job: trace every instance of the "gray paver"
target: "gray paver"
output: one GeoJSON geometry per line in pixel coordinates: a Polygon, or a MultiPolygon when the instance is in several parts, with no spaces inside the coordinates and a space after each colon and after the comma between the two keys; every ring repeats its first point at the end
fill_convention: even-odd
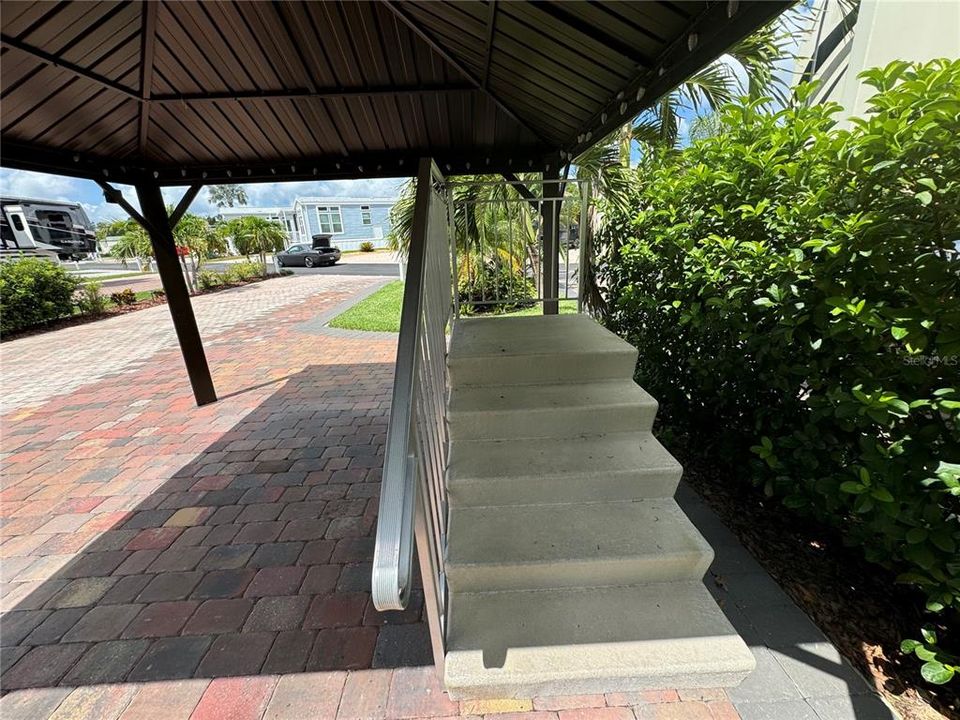
{"type": "Polygon", "coordinates": [[[804,698],[813,698],[865,694],[871,691],[862,677],[842,658],[837,650],[828,642],[803,643],[787,648],[780,648],[772,651],[777,661],[797,686],[804,698]]]}
{"type": "Polygon", "coordinates": [[[820,720],[813,709],[804,700],[787,700],[789,701],[765,702],[735,703],[735,707],[740,714],[742,720],[820,720]]]}
{"type": "MultiPolygon", "coordinates": [[[[897,716],[888,707],[875,693],[850,697],[811,698],[807,701],[819,720],[897,720],[897,716]]],[[[744,720],[750,719],[744,716],[744,720]]]]}
{"type": "Polygon", "coordinates": [[[757,662],[756,669],[743,681],[739,687],[729,689],[728,694],[731,700],[739,707],[739,703],[787,700],[801,700],[802,696],[799,690],[775,658],[771,650],[764,647],[751,647],[757,662]]]}

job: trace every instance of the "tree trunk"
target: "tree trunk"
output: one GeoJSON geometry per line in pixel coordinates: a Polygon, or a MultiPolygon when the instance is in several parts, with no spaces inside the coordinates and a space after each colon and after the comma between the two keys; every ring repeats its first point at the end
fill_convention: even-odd
{"type": "Polygon", "coordinates": [[[180,257],[181,263],[183,268],[187,286],[191,294],[195,294],[195,288],[187,265],[185,256],[181,255],[180,257]]]}

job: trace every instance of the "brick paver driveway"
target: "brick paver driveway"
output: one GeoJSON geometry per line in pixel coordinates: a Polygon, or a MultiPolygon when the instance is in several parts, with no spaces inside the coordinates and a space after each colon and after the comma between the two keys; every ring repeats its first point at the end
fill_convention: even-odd
{"type": "Polygon", "coordinates": [[[2,598],[3,690],[130,681],[153,681],[422,664],[429,661],[429,647],[418,598],[406,614],[378,614],[369,601],[369,573],[395,342],[381,337],[324,336],[310,321],[377,281],[369,278],[290,277],[196,299],[195,306],[221,401],[200,409],[194,405],[165,306],[5,344],[3,354],[2,598]]]}

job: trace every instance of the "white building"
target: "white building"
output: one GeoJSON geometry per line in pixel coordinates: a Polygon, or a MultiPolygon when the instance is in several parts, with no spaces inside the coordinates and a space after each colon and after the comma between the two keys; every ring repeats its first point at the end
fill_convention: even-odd
{"type": "Polygon", "coordinates": [[[818,79],[822,82],[811,102],[835,101],[843,106],[845,115],[862,115],[867,107],[866,103],[873,91],[856,77],[863,70],[886,65],[895,60],[924,62],[937,58],[960,59],[960,0],[860,0],[859,4],[841,0],[815,0],[814,5],[817,12],[816,24],[802,53],[799,68],[801,80],[818,79]]]}

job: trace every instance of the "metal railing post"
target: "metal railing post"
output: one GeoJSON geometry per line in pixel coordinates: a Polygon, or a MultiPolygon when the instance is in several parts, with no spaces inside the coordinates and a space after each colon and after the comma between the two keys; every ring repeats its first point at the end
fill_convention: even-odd
{"type": "Polygon", "coordinates": [[[587,250],[592,247],[591,229],[589,223],[589,207],[591,188],[590,181],[584,181],[580,187],[580,209],[578,235],[578,290],[577,295],[578,313],[582,313],[584,305],[584,290],[587,279],[587,273],[591,271],[587,250]]]}

